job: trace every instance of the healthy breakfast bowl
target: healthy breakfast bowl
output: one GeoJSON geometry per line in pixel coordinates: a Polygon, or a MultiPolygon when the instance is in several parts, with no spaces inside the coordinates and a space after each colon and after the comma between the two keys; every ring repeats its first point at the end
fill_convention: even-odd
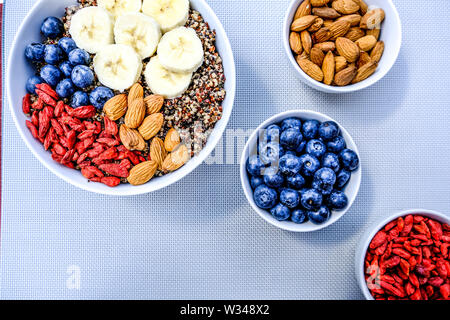
{"type": "Polygon", "coordinates": [[[328,93],[345,93],[357,91],[368,87],[374,84],[385,76],[393,66],[399,54],[402,40],[401,20],[392,0],[292,0],[286,12],[283,27],[283,43],[286,55],[300,80],[309,86],[317,90],[328,93]]]}
{"type": "Polygon", "coordinates": [[[450,249],[450,216],[433,210],[417,209],[412,209],[399,212],[382,219],[369,228],[361,238],[355,253],[355,275],[362,292],[367,300],[405,299],[409,300],[450,299],[450,249]]]}
{"type": "Polygon", "coordinates": [[[7,86],[10,109],[19,132],[28,147],[41,163],[60,178],[84,190],[111,195],[132,195],[148,193],[165,187],[182,179],[202,163],[215,147],[224,132],[232,111],[235,93],[235,65],[230,44],[222,25],[208,4],[201,0],[173,0],[171,7],[162,10],[160,0],[140,0],[124,1],[123,6],[113,6],[114,2],[107,0],[40,0],[35,4],[18,31],[9,56],[7,75],[7,86]]]}
{"type": "Polygon", "coordinates": [[[338,123],[328,116],[317,112],[305,110],[295,110],[281,113],[269,118],[259,126],[249,138],[242,154],[240,168],[241,183],[247,199],[254,210],[265,220],[275,226],[285,230],[297,232],[306,232],[319,230],[332,224],[341,218],[351,207],[358,193],[361,182],[361,167],[358,149],[349,133],[338,123]]]}

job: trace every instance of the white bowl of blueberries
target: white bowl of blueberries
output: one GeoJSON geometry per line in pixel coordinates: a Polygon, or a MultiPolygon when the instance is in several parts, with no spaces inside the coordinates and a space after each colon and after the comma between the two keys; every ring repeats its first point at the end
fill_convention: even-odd
{"type": "Polygon", "coordinates": [[[357,196],[361,181],[361,167],[358,149],[348,132],[334,120],[327,116],[318,112],[303,110],[296,110],[281,113],[270,118],[260,125],[250,137],[244,149],[241,160],[241,181],[247,199],[256,212],[269,223],[283,229],[298,232],[307,232],[322,229],[334,223],[348,211],[357,196]]]}

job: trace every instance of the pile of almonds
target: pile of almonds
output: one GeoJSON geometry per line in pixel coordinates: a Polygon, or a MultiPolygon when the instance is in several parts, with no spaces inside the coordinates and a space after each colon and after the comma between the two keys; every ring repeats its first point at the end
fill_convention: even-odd
{"type": "Polygon", "coordinates": [[[150,145],[149,152],[149,160],[141,163],[132,168],[127,179],[130,184],[135,185],[141,185],[146,183],[153,178],[157,171],[168,172],[175,171],[184,165],[189,159],[189,154],[187,146],[182,144],[179,133],[173,128],[168,131],[163,142],[158,136],[163,126],[164,122],[164,118],[163,114],[159,112],[163,106],[164,98],[158,95],[151,95],[144,98],[144,91],[142,86],[138,82],[130,88],[128,95],[124,94],[117,95],[105,103],[103,110],[106,117],[113,121],[117,121],[124,117],[124,123],[120,124],[119,134],[122,144],[130,151],[136,150],[143,151],[148,148],[147,141],[150,145]]]}
{"type": "Polygon", "coordinates": [[[304,0],[296,11],[291,27],[290,40],[290,46],[301,69],[312,78],[327,85],[344,86],[360,82],[371,76],[375,71],[384,51],[384,43],[379,40],[381,25],[385,17],[384,11],[380,8],[370,10],[364,0],[304,0]]]}

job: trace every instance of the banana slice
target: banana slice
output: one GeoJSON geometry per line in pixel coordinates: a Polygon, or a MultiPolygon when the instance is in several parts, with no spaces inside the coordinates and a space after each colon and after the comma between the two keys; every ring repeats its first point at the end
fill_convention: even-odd
{"type": "Polygon", "coordinates": [[[120,44],[115,44],[111,45],[108,45],[102,48],[96,55],[94,59],[94,70],[99,80],[103,85],[115,90],[123,91],[127,89],[137,82],[141,74],[142,68],[142,62],[140,57],[131,46],[120,44]]]}
{"type": "Polygon", "coordinates": [[[115,41],[118,44],[123,44],[128,45],[134,48],[136,52],[140,55],[142,59],[148,58],[154,54],[157,48],[161,35],[159,24],[152,18],[141,13],[126,13],[117,18],[114,29],[115,41]]]}
{"type": "Polygon", "coordinates": [[[131,12],[140,12],[142,5],[142,0],[97,0],[98,6],[105,9],[115,18],[116,18],[123,14],[131,12]]]}
{"type": "Polygon", "coordinates": [[[113,21],[109,13],[105,9],[93,6],[84,8],[75,13],[72,17],[69,32],[78,47],[83,49],[91,53],[97,53],[100,49],[106,45],[114,43],[113,25],[113,21]]]}
{"type": "Polygon", "coordinates": [[[194,72],[203,64],[204,58],[204,54],[202,42],[197,35],[194,29],[182,27],[179,27],[163,35],[158,46],[158,54],[160,62],[165,68],[171,71],[180,73],[194,72]]]}
{"type": "Polygon", "coordinates": [[[189,0],[144,0],[142,7],[142,12],[147,15],[154,18],[160,25],[163,33],[167,32],[179,26],[183,26],[187,21],[189,13],[189,0]]]}
{"type": "Polygon", "coordinates": [[[176,98],[182,95],[188,88],[190,84],[192,77],[192,73],[175,73],[168,70],[163,67],[160,63],[158,56],[154,56],[147,65],[144,73],[147,84],[153,93],[163,96],[168,99],[176,98]]]}

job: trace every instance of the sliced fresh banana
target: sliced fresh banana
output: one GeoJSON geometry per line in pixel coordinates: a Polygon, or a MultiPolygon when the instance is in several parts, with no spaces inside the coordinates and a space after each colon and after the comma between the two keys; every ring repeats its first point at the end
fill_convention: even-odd
{"type": "Polygon", "coordinates": [[[183,26],[187,21],[189,13],[189,0],[144,0],[142,7],[142,12],[147,15],[154,18],[160,25],[163,32],[167,32],[179,26],[183,26]]]}
{"type": "Polygon", "coordinates": [[[93,54],[97,52],[106,45],[114,43],[113,25],[113,20],[109,13],[105,9],[93,6],[84,8],[75,13],[72,17],[69,32],[78,47],[83,49],[93,54]]]}
{"type": "Polygon", "coordinates": [[[188,88],[190,84],[192,77],[192,73],[175,73],[168,70],[163,67],[160,63],[158,56],[154,56],[147,65],[144,73],[147,84],[153,93],[163,96],[168,99],[176,98],[182,95],[188,88]]]}
{"type": "Polygon", "coordinates": [[[165,68],[171,71],[180,73],[194,72],[203,64],[204,58],[204,54],[202,42],[197,35],[194,29],[182,27],[179,27],[163,35],[158,46],[158,54],[160,62],[165,68]]]}
{"type": "Polygon", "coordinates": [[[152,18],[141,13],[126,13],[117,18],[114,29],[115,39],[116,43],[128,45],[134,48],[136,52],[140,55],[142,59],[148,58],[154,54],[157,48],[161,35],[159,24],[152,18]]]}
{"type": "Polygon", "coordinates": [[[131,12],[140,12],[142,5],[142,0],[97,0],[98,6],[105,9],[115,18],[116,18],[123,14],[131,12]]]}
{"type": "Polygon", "coordinates": [[[115,90],[123,91],[131,87],[135,83],[137,82],[141,74],[142,68],[142,62],[140,57],[131,46],[120,44],[114,44],[103,47],[97,54],[94,59],[94,70],[99,80],[103,85],[115,90]]]}

